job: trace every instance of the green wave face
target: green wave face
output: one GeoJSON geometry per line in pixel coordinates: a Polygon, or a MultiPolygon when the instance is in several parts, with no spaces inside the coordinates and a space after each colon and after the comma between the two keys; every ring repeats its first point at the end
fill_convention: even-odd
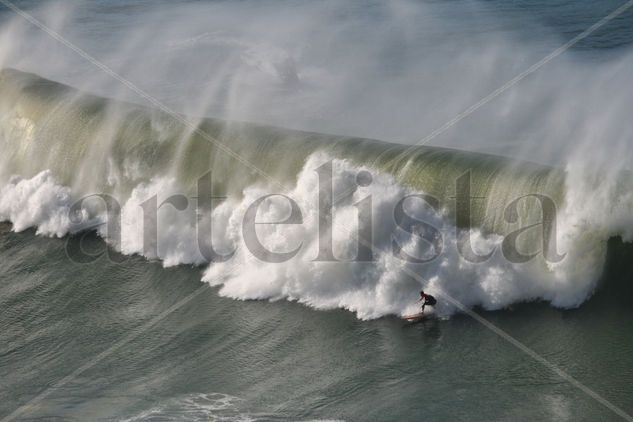
{"type": "Polygon", "coordinates": [[[470,171],[471,219],[458,218],[458,225],[478,227],[502,235],[522,226],[543,220],[541,205],[534,197],[519,202],[519,219],[511,223],[504,218],[504,209],[514,200],[526,195],[543,195],[551,199],[558,209],[562,207],[564,176],[563,171],[540,165],[496,156],[428,146],[408,146],[367,139],[344,137],[208,118],[198,119],[175,115],[133,104],[90,95],[65,85],[13,69],[5,69],[0,72],[0,130],[3,146],[3,177],[13,174],[29,177],[49,168],[59,181],[80,193],[109,192],[126,195],[137,185],[158,176],[170,175],[177,179],[187,193],[193,193],[197,178],[211,170],[216,194],[238,195],[247,186],[257,183],[269,184],[273,193],[278,188],[292,186],[309,156],[316,152],[324,152],[335,158],[342,158],[371,169],[391,174],[402,184],[437,197],[450,216],[456,216],[456,180],[470,171]]]}

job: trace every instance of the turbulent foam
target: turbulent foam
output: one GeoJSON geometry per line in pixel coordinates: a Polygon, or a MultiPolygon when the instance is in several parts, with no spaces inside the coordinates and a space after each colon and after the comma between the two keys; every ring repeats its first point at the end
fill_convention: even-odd
{"type": "Polygon", "coordinates": [[[19,177],[12,177],[0,191],[0,219],[12,222],[15,231],[22,231],[31,227],[37,227],[37,234],[61,237],[68,233],[71,224],[69,218],[71,202],[71,193],[69,188],[60,186],[55,181],[50,171],[44,171],[30,179],[23,179],[19,177]]]}
{"type": "MultiPolygon", "coordinates": [[[[546,300],[559,307],[579,306],[593,291],[606,253],[606,241],[612,236],[631,237],[632,194],[618,176],[587,172],[581,164],[563,170],[481,154],[430,147],[413,148],[364,139],[346,138],[209,119],[196,120],[196,127],[213,138],[216,145],[175,118],[138,106],[82,94],[72,88],[14,70],[4,70],[0,76],[0,141],[7,152],[1,162],[0,219],[12,221],[16,232],[34,226],[42,235],[61,236],[80,229],[69,216],[73,202],[87,193],[108,193],[120,199],[121,237],[110,237],[104,225],[92,224],[107,241],[124,254],[140,254],[152,259],[161,259],[165,265],[206,264],[198,248],[196,233],[198,218],[211,219],[213,238],[209,240],[217,251],[237,251],[231,260],[208,265],[202,279],[220,287],[220,294],[239,299],[292,299],[319,309],[343,308],[356,312],[361,319],[415,311],[412,301],[421,287],[432,293],[447,293],[467,306],[499,309],[519,301],[546,300]],[[527,200],[519,209],[519,220],[510,224],[503,211],[510,201],[525,194],[546,195],[558,206],[558,247],[566,256],[560,263],[546,263],[540,258],[525,264],[514,264],[505,259],[500,249],[505,234],[542,218],[540,207],[527,200]],[[241,229],[245,211],[257,198],[270,193],[283,194],[297,202],[303,214],[301,225],[258,225],[258,234],[263,244],[275,252],[301,248],[295,257],[283,263],[263,263],[245,248],[241,229]],[[396,228],[392,210],[404,195],[429,193],[440,200],[441,209],[433,209],[420,201],[409,200],[406,213],[441,229],[443,244],[441,255],[426,265],[408,263],[392,254],[393,235],[408,254],[420,257],[433,252],[431,245],[418,236],[396,228]],[[334,206],[333,252],[342,262],[314,262],[319,247],[317,167],[332,159],[334,197],[344,198],[334,206]],[[356,255],[357,202],[372,197],[372,226],[376,259],[371,262],[348,262],[356,255]],[[147,248],[144,234],[142,205],[156,196],[158,205],[175,193],[190,197],[186,211],[167,204],[158,211],[156,248],[147,248]],[[457,224],[455,217],[455,180],[467,171],[471,173],[472,195],[484,199],[474,200],[471,224],[457,224]],[[209,170],[213,170],[213,195],[226,195],[226,200],[201,217],[195,213],[195,180],[209,170]],[[458,253],[458,240],[470,235],[476,252],[497,251],[484,263],[471,263],[458,253]],[[357,186],[356,177],[361,171],[371,171],[374,180],[367,186],[357,186]],[[263,172],[254,172],[225,151],[226,146],[263,172]],[[587,204],[586,197],[599,191],[599,202],[587,204]],[[407,272],[419,273],[422,281],[414,280],[407,272]]],[[[256,219],[263,221],[280,221],[288,213],[288,202],[279,196],[264,202],[256,219]]],[[[528,234],[519,243],[529,251],[538,251],[539,236],[528,234]]],[[[105,222],[102,210],[84,210],[83,221],[105,222]]],[[[457,310],[440,298],[436,312],[447,316],[457,310]]]]}

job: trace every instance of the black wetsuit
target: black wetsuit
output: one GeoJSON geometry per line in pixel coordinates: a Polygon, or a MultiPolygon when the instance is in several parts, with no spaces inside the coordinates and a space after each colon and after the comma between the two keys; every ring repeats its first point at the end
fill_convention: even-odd
{"type": "Polygon", "coordinates": [[[427,294],[424,294],[423,297],[424,301],[422,306],[422,310],[423,312],[426,305],[433,306],[437,303],[436,299],[432,296],[427,294]]]}

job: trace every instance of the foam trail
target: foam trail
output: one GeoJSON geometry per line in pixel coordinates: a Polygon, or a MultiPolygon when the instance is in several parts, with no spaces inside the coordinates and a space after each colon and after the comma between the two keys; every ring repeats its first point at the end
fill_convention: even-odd
{"type": "Polygon", "coordinates": [[[240,408],[245,404],[240,398],[220,393],[210,393],[206,394],[193,394],[166,401],[150,409],[144,411],[132,417],[122,420],[128,422],[163,420],[174,420],[204,421],[211,422],[219,421],[228,422],[252,422],[257,420],[240,408]]]}

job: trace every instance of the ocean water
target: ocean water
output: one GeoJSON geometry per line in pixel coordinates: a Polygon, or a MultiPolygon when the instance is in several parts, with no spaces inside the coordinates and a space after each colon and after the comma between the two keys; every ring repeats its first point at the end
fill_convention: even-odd
{"type": "MultiPolygon", "coordinates": [[[[290,302],[240,301],[219,297],[216,289],[206,288],[186,304],[148,329],[143,325],[200,287],[198,270],[180,267],[167,269],[133,256],[116,265],[104,259],[85,266],[68,263],[61,240],[37,237],[30,232],[2,236],[2,413],[4,417],[85,364],[95,364],[57,389],[22,416],[27,419],[122,420],[524,420],[619,420],[616,415],[467,316],[455,316],[448,320],[430,320],[411,326],[392,316],[365,322],[342,310],[318,311],[290,302]],[[134,338],[98,362],[94,358],[131,334],[134,338]]],[[[611,285],[578,310],[558,310],[545,305],[521,305],[509,311],[485,312],[483,316],[626,411],[630,409],[632,368],[630,323],[633,319],[630,260],[621,255],[613,260],[606,273],[611,285]]],[[[93,237],[94,247],[101,248],[101,241],[93,237]]]]}
{"type": "Polygon", "coordinates": [[[420,146],[415,143],[625,3],[455,1],[427,2],[186,1],[40,2],[14,2],[32,21],[0,6],[0,218],[0,357],[0,418],[23,420],[619,420],[633,412],[633,340],[631,336],[633,188],[630,182],[631,136],[633,9],[628,9],[488,103],[420,146]],[[253,255],[242,230],[250,203],[271,194],[258,217],[270,222],[286,219],[290,197],[302,212],[301,225],[258,227],[259,240],[276,252],[298,249],[295,257],[274,263],[253,255]],[[341,262],[320,262],[319,173],[329,162],[334,202],[332,249],[341,262]],[[404,195],[433,195],[439,206],[408,203],[407,213],[436,227],[443,243],[396,227],[392,212],[404,195]],[[421,287],[439,298],[433,317],[412,325],[398,317],[415,311],[421,287]],[[556,231],[534,230],[517,238],[519,253],[537,255],[525,263],[509,259],[502,240],[520,227],[536,224],[556,231]],[[456,184],[468,172],[474,201],[469,221],[463,221],[456,184]],[[478,253],[495,252],[483,262],[471,262],[458,251],[467,236],[478,253]],[[211,170],[211,195],[223,198],[218,204],[205,203],[196,182],[211,170]],[[392,254],[394,238],[408,254],[435,258],[424,264],[405,262],[392,254]],[[78,199],[105,194],[121,206],[113,211],[94,200],[77,209],[78,199]],[[372,232],[373,260],[353,260],[368,232],[372,232]],[[227,261],[209,263],[204,253],[210,246],[235,255],[227,261]],[[358,222],[359,203],[371,197],[371,219],[358,222]],[[144,206],[171,201],[149,220],[143,218],[144,206]],[[506,210],[515,198],[532,195],[518,206],[514,220],[506,210]],[[554,212],[548,215],[534,195],[551,201],[554,212]],[[214,234],[200,238],[198,226],[214,234]]]}

